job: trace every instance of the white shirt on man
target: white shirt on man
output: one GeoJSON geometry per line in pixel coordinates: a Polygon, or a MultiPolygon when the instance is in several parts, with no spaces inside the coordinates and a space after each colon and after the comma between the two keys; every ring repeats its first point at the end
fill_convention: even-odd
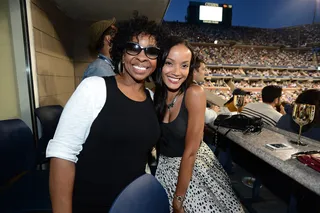
{"type": "Polygon", "coordinates": [[[217,117],[217,113],[213,110],[209,108],[206,108],[205,113],[205,124],[209,124],[214,122],[214,121],[217,117]]]}
{"type": "Polygon", "coordinates": [[[241,114],[243,114],[249,117],[261,117],[263,122],[268,125],[275,126],[280,118],[282,117],[282,114],[277,111],[269,104],[261,102],[257,102],[253,103],[246,104],[242,111],[241,114]]]}

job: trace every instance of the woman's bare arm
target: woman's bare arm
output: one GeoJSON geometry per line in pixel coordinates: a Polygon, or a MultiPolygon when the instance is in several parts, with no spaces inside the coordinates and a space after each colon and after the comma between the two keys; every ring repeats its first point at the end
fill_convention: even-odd
{"type": "Polygon", "coordinates": [[[206,106],[206,98],[205,94],[203,90],[200,86],[192,85],[186,92],[186,96],[185,101],[186,107],[188,111],[188,124],[185,142],[185,149],[182,158],[179,172],[178,181],[175,194],[179,196],[183,196],[186,194],[192,174],[195,160],[197,155],[198,150],[203,137],[204,123],[204,118],[206,106]]]}
{"type": "Polygon", "coordinates": [[[50,194],[52,205],[53,213],[72,213],[72,198],[74,182],[75,172],[75,163],[73,162],[57,158],[52,158],[50,161],[50,176],[49,180],[50,190],[50,194]]]}
{"type": "Polygon", "coordinates": [[[72,198],[75,173],[75,162],[76,164],[78,159],[77,157],[82,149],[90,129],[91,125],[103,106],[106,99],[106,90],[104,78],[94,77],[83,80],[71,97],[65,107],[60,118],[54,137],[49,141],[46,152],[46,157],[51,158],[50,163],[50,175],[49,179],[51,200],[54,213],[72,213],[72,198]]]}

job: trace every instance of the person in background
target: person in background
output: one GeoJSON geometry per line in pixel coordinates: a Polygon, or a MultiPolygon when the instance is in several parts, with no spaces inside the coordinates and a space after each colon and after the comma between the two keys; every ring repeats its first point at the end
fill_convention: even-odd
{"type": "MultiPolygon", "coordinates": [[[[315,105],[316,107],[315,116],[313,121],[309,124],[304,126],[302,130],[302,136],[304,136],[315,140],[320,141],[320,90],[316,89],[311,89],[303,92],[298,96],[295,102],[295,103],[300,104],[306,104],[315,105]]],[[[277,127],[284,130],[295,133],[299,133],[299,128],[298,124],[296,124],[292,118],[292,110],[291,112],[281,117],[276,126],[277,127]]]]}
{"type": "Polygon", "coordinates": [[[62,114],[53,139],[49,141],[46,154],[50,161],[50,191],[53,213],[87,213],[108,212],[116,198],[125,187],[138,177],[144,174],[148,155],[156,144],[160,136],[160,127],[149,92],[145,89],[144,80],[153,73],[157,66],[157,59],[160,53],[159,43],[164,36],[159,25],[145,17],[137,17],[127,21],[119,22],[118,31],[112,42],[112,49],[113,61],[116,65],[114,71],[119,74],[111,77],[91,77],[82,81],[66,105],[62,114]]]}
{"type": "Polygon", "coordinates": [[[245,105],[245,106],[241,112],[243,114],[250,117],[258,117],[262,118],[263,123],[268,125],[275,126],[281,117],[283,115],[275,109],[277,106],[281,105],[282,88],[278,86],[274,85],[270,85],[265,87],[262,90],[262,102],[248,103],[250,104],[245,105]]]}
{"type": "Polygon", "coordinates": [[[276,106],[276,110],[283,115],[284,115],[289,112],[290,112],[290,108],[291,106],[288,102],[284,101],[281,103],[281,104],[276,106]]]}
{"type": "MultiPolygon", "coordinates": [[[[223,107],[221,107],[219,112],[218,113],[218,114],[222,114],[233,115],[237,114],[237,111],[241,112],[244,107],[247,103],[248,102],[247,98],[250,93],[239,88],[235,88],[233,92],[233,96],[225,103],[223,107]],[[239,111],[234,105],[234,96],[236,95],[241,95],[246,96],[244,106],[240,107],[239,111]]],[[[232,174],[233,172],[233,167],[231,154],[230,145],[230,140],[226,138],[224,138],[222,143],[220,140],[220,145],[216,148],[219,150],[215,152],[218,156],[219,162],[220,162],[222,166],[228,174],[232,174]]],[[[219,139],[222,140],[222,138],[219,139]]]]}
{"type": "Polygon", "coordinates": [[[204,211],[208,213],[213,212],[243,212],[242,206],[235,195],[232,189],[230,179],[221,166],[208,146],[202,141],[204,125],[204,117],[206,105],[206,96],[203,88],[193,83],[193,71],[194,55],[191,46],[185,41],[177,37],[172,37],[165,42],[163,49],[163,55],[158,66],[162,68],[157,72],[156,83],[156,89],[154,103],[160,124],[161,128],[161,138],[159,142],[157,151],[160,155],[156,176],[167,192],[171,206],[171,212],[178,213],[188,212],[199,213],[204,211]]]}
{"type": "MultiPolygon", "coordinates": [[[[214,104],[210,103],[211,102],[207,100],[207,104],[205,112],[205,123],[203,140],[205,141],[212,151],[214,151],[215,147],[213,146],[214,140],[213,134],[212,131],[208,125],[209,124],[213,125],[214,122],[217,117],[217,115],[218,109],[214,107],[214,104]]],[[[205,62],[201,59],[199,57],[195,57],[195,62],[193,68],[193,82],[194,84],[202,86],[205,80],[206,66],[205,62]]]]}
{"type": "MultiPolygon", "coordinates": [[[[204,61],[198,57],[196,57],[193,72],[193,82],[198,85],[202,85],[205,80],[206,65],[204,61]]],[[[205,124],[213,123],[217,116],[217,112],[210,108],[212,106],[208,106],[208,102],[207,105],[205,112],[205,124]]]]}
{"type": "Polygon", "coordinates": [[[95,61],[90,64],[84,73],[83,78],[84,79],[88,77],[95,76],[102,76],[100,77],[109,76],[114,76],[115,74],[110,54],[112,40],[116,33],[117,33],[117,29],[114,25],[116,21],[115,18],[108,20],[104,20],[96,22],[90,26],[89,30],[90,38],[90,43],[89,47],[91,54],[99,57],[95,61]]]}

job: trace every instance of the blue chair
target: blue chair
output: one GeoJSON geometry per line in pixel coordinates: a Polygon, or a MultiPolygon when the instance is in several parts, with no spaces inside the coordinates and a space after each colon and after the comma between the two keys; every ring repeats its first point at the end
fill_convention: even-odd
{"type": "Polygon", "coordinates": [[[169,202],[166,192],[162,186],[153,175],[146,174],[138,178],[125,188],[117,198],[113,204],[112,208],[110,209],[109,213],[170,213],[169,202]]]}
{"type": "Polygon", "coordinates": [[[49,171],[36,171],[36,148],[32,132],[26,124],[19,119],[14,119],[10,120],[6,120],[0,121],[0,203],[0,213],[12,213],[33,212],[38,210],[45,211],[50,210],[51,206],[49,194],[49,171]]]}
{"type": "Polygon", "coordinates": [[[14,178],[22,174],[35,168],[36,155],[35,152],[35,144],[34,140],[33,135],[30,129],[22,120],[18,119],[12,119],[10,120],[4,120],[0,121],[0,186],[6,185],[10,181],[14,178]]]}
{"type": "Polygon", "coordinates": [[[35,109],[35,113],[41,124],[42,134],[41,138],[38,140],[37,149],[37,164],[42,164],[48,162],[48,159],[46,159],[45,154],[47,146],[49,140],[53,138],[55,132],[61,115],[63,110],[63,107],[59,105],[52,105],[50,106],[45,106],[35,109]]]}

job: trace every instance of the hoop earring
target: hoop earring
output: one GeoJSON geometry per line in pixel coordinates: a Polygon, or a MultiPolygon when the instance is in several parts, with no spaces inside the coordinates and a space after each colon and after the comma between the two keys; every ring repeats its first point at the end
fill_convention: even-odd
{"type": "Polygon", "coordinates": [[[151,75],[147,77],[149,78],[148,79],[149,81],[154,83],[153,79],[152,79],[151,75]]]}
{"type": "Polygon", "coordinates": [[[122,63],[121,60],[118,64],[118,71],[120,75],[122,72],[122,63]]]}

